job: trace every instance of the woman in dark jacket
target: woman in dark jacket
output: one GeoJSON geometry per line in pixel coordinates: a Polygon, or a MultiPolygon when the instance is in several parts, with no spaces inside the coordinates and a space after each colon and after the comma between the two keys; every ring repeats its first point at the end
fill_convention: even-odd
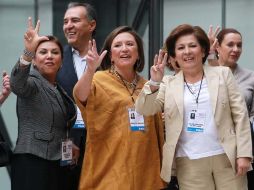
{"type": "Polygon", "coordinates": [[[65,92],[56,82],[56,76],[62,62],[63,52],[60,42],[53,36],[38,36],[39,26],[39,20],[35,28],[33,28],[31,18],[29,18],[27,31],[24,36],[24,41],[25,49],[23,54],[19,59],[12,71],[11,78],[11,87],[13,91],[17,96],[18,135],[12,163],[12,171],[11,182],[13,190],[28,190],[32,189],[43,190],[61,190],[65,189],[65,182],[68,181],[65,168],[59,165],[67,160],[72,161],[78,157],[78,151],[72,151],[74,146],[68,138],[68,132],[76,117],[76,109],[74,104],[69,96],[65,92]]]}

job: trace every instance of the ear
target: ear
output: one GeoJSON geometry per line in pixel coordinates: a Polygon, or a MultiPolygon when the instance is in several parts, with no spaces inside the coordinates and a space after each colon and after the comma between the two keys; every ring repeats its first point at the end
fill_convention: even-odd
{"type": "Polygon", "coordinates": [[[96,22],[97,21],[93,20],[89,22],[90,28],[90,32],[93,32],[95,30],[96,26],[96,22]]]}
{"type": "Polygon", "coordinates": [[[205,56],[205,49],[203,47],[201,51],[202,51],[202,58],[206,57],[205,56]]]}
{"type": "Polygon", "coordinates": [[[220,50],[220,45],[217,43],[215,47],[216,51],[219,52],[220,50]]]}

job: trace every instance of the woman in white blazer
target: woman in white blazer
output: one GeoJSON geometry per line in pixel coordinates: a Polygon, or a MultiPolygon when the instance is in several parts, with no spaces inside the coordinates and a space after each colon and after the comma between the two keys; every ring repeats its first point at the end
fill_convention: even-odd
{"type": "Polygon", "coordinates": [[[179,73],[174,76],[166,76],[163,78],[164,70],[167,60],[167,55],[161,51],[155,56],[154,63],[150,70],[151,78],[145,85],[136,102],[136,108],[139,113],[146,115],[151,115],[163,110],[165,114],[166,140],[163,149],[163,161],[161,173],[161,177],[168,182],[171,176],[171,171],[175,163],[176,173],[181,190],[240,190],[247,189],[246,172],[251,168],[252,152],[251,139],[247,109],[242,96],[238,89],[231,71],[226,67],[215,67],[203,66],[209,53],[209,40],[206,34],[200,27],[184,24],[177,27],[172,31],[166,41],[167,50],[169,55],[177,62],[181,69],[179,73]]]}

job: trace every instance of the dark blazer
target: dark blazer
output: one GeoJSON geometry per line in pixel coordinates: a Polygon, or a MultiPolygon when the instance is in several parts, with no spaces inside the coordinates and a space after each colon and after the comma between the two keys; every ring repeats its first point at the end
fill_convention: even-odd
{"type": "MultiPolygon", "coordinates": [[[[72,47],[68,45],[67,44],[64,48],[64,56],[62,66],[58,73],[57,77],[57,81],[64,89],[73,100],[73,89],[78,80],[78,79],[74,66],[73,58],[72,47]]],[[[84,152],[83,150],[86,139],[86,130],[84,129],[76,128],[78,129],[75,128],[71,129],[71,135],[75,144],[80,147],[81,151],[81,157],[83,158],[82,152],[84,152]]]]}
{"type": "Polygon", "coordinates": [[[17,96],[17,105],[18,127],[18,137],[16,146],[13,153],[30,153],[48,160],[57,160],[61,158],[61,149],[60,147],[62,139],[67,137],[67,130],[74,124],[76,117],[76,108],[72,100],[62,88],[58,84],[56,88],[51,84],[32,66],[21,68],[18,62],[13,68],[11,76],[11,86],[12,90],[17,96]]]}
{"type": "Polygon", "coordinates": [[[57,78],[58,83],[62,86],[70,97],[74,100],[73,97],[73,88],[77,82],[78,80],[76,72],[74,66],[72,50],[72,47],[68,45],[64,47],[64,54],[62,66],[58,73],[57,78]]]}

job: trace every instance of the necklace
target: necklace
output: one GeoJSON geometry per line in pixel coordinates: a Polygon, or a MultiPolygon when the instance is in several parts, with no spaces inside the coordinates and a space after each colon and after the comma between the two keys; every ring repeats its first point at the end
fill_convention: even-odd
{"type": "Polygon", "coordinates": [[[198,103],[198,101],[200,93],[202,86],[203,79],[204,75],[204,71],[203,73],[200,84],[198,93],[196,96],[196,89],[192,89],[188,84],[185,79],[185,78],[184,76],[184,81],[187,87],[191,94],[195,97],[196,103],[197,105],[198,103]]]}
{"type": "Polygon", "coordinates": [[[133,81],[131,82],[129,82],[122,78],[122,77],[115,69],[111,69],[110,73],[111,72],[113,74],[120,80],[124,83],[124,85],[131,89],[135,89],[137,85],[138,81],[138,76],[135,72],[135,77],[133,81]]]}

